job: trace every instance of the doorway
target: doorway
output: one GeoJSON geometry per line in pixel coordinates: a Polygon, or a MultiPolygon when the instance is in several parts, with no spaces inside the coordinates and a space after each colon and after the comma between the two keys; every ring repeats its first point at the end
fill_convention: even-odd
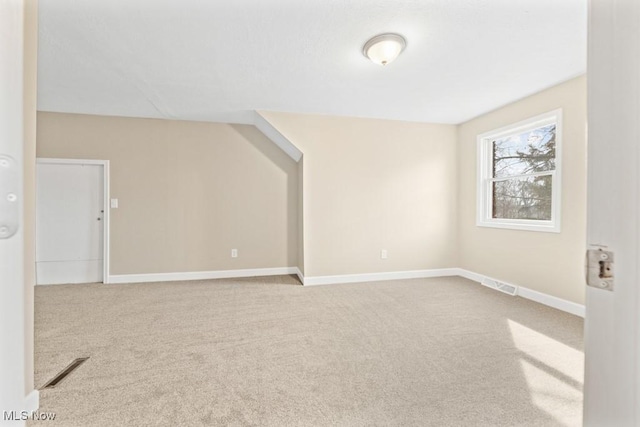
{"type": "Polygon", "coordinates": [[[106,201],[109,193],[108,161],[98,160],[52,159],[37,159],[36,230],[36,285],[108,282],[108,242],[109,219],[106,201]]]}

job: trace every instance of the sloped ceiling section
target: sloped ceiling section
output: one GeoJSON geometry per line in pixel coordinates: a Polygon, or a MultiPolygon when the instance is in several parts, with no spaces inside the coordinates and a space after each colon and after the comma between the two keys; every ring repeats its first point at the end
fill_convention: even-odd
{"type": "Polygon", "coordinates": [[[254,116],[253,125],[259,130],[294,160],[294,161],[299,162],[302,157],[302,152],[286,137],[281,133],[267,120],[258,112],[254,112],[254,116]]]}
{"type": "Polygon", "coordinates": [[[308,113],[456,124],[585,72],[586,68],[586,0],[269,0],[106,0],[40,0],[39,69],[38,107],[45,111],[206,121],[251,122],[255,110],[308,113]],[[361,54],[366,39],[383,32],[397,32],[405,36],[409,45],[397,61],[384,68],[372,63],[361,54]]]}

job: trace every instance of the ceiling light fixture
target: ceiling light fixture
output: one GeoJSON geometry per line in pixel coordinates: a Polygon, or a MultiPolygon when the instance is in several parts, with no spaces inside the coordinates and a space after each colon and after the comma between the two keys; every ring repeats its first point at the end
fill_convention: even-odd
{"type": "Polygon", "coordinates": [[[363,54],[373,62],[384,66],[395,60],[406,47],[406,42],[404,38],[398,34],[388,33],[375,36],[366,42],[363,48],[363,54]]]}

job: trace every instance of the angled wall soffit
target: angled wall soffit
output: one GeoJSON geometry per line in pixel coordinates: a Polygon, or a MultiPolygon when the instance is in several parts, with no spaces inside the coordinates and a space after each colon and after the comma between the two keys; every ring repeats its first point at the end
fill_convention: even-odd
{"type": "Polygon", "coordinates": [[[266,119],[257,111],[252,110],[227,113],[218,113],[213,117],[209,116],[204,121],[219,123],[223,123],[249,125],[253,125],[269,139],[296,162],[299,162],[303,154],[290,140],[279,131],[266,119]]]}
{"type": "Polygon", "coordinates": [[[273,142],[294,160],[294,161],[299,162],[303,153],[286,137],[281,133],[267,120],[258,112],[254,111],[253,123],[252,124],[273,142]]]}

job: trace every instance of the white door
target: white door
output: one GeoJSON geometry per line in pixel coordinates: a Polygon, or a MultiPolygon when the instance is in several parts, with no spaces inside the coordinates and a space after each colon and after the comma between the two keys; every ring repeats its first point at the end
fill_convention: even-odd
{"type": "Polygon", "coordinates": [[[88,283],[103,282],[103,242],[104,204],[104,166],[94,164],[45,162],[41,159],[37,165],[36,236],[36,254],[37,284],[88,283]]]}

